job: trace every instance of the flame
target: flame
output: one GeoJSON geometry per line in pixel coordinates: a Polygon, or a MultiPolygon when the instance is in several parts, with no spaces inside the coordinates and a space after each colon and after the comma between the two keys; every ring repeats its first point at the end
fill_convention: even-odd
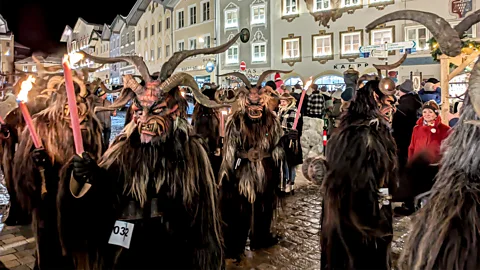
{"type": "Polygon", "coordinates": [[[227,115],[228,114],[227,110],[221,110],[221,112],[223,115],[227,115]]]}
{"type": "Polygon", "coordinates": [[[18,100],[22,102],[27,102],[28,100],[28,93],[32,88],[35,81],[35,77],[34,79],[30,74],[29,76],[25,81],[21,83],[21,88],[20,92],[17,97],[17,101],[18,100]]]}
{"type": "Polygon", "coordinates": [[[309,81],[307,81],[305,85],[304,90],[308,90],[311,85],[313,81],[312,76],[311,78],[310,76],[309,81]]]}
{"type": "Polygon", "coordinates": [[[67,62],[71,65],[73,65],[75,64],[84,58],[84,55],[79,53],[70,53],[72,54],[65,55],[63,59],[63,63],[67,62]]]}
{"type": "Polygon", "coordinates": [[[182,97],[185,97],[185,92],[183,91],[179,92],[181,93],[182,97]]]}

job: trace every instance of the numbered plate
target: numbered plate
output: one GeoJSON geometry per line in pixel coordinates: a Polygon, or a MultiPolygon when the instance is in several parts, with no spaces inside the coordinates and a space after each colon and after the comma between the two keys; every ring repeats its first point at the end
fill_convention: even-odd
{"type": "Polygon", "coordinates": [[[121,246],[128,249],[130,245],[132,235],[134,226],[134,224],[123,221],[121,221],[117,220],[114,226],[108,243],[111,244],[121,246]]]}

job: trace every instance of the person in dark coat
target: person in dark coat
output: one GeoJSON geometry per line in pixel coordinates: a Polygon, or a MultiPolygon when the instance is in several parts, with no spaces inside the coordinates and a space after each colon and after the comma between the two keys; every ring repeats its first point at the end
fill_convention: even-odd
{"type": "Polygon", "coordinates": [[[397,152],[400,170],[407,164],[408,155],[408,147],[409,147],[413,131],[417,121],[417,111],[423,106],[420,97],[413,90],[413,83],[411,80],[407,80],[399,86],[399,100],[396,113],[394,114],[392,122],[393,136],[397,145],[397,152]]]}
{"type": "MultiPolygon", "coordinates": [[[[295,139],[288,136],[284,136],[283,139],[288,140],[283,143],[288,168],[284,171],[288,174],[288,179],[285,188],[285,192],[293,194],[296,175],[296,169],[298,165],[303,163],[303,155],[300,140],[302,134],[303,124],[303,118],[300,114],[296,128],[298,135],[295,139]]],[[[288,93],[284,93],[280,99],[280,104],[278,113],[278,117],[285,134],[288,134],[293,128],[294,121],[297,113],[296,99],[288,93]]]]}
{"type": "MultiPolygon", "coordinates": [[[[303,90],[301,85],[297,83],[294,87],[291,94],[296,100],[297,104],[299,104],[303,90]]],[[[300,111],[302,115],[306,115],[307,109],[308,99],[308,95],[305,95],[302,106],[300,109],[300,111]]],[[[307,88],[306,90],[308,90],[307,88]]]]}

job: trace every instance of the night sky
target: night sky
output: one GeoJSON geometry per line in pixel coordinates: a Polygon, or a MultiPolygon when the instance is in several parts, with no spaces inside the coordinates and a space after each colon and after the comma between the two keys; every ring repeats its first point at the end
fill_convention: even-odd
{"type": "Polygon", "coordinates": [[[7,22],[9,28],[15,35],[15,41],[31,48],[32,52],[41,51],[48,53],[58,53],[65,50],[65,44],[60,43],[61,35],[66,25],[70,25],[73,29],[78,18],[81,17],[88,22],[100,24],[106,23],[111,24],[118,13],[126,17],[136,1],[137,0],[85,0],[73,1],[65,0],[61,1],[57,0],[0,0],[0,13],[7,22]],[[70,12],[62,13],[64,9],[70,12]]]}

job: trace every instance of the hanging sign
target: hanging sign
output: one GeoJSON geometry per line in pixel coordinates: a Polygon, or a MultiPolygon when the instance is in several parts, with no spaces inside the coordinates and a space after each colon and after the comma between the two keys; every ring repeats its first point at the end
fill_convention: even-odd
{"type": "Polygon", "coordinates": [[[246,69],[246,64],[243,60],[240,64],[240,70],[245,71],[246,69]]]}
{"type": "Polygon", "coordinates": [[[472,11],[473,9],[473,0],[453,0],[449,3],[451,4],[449,10],[451,14],[456,16],[459,18],[464,18],[468,12],[472,11]]]}
{"type": "Polygon", "coordinates": [[[206,66],[206,70],[209,74],[210,73],[215,69],[215,65],[211,62],[208,62],[206,66]]]}

